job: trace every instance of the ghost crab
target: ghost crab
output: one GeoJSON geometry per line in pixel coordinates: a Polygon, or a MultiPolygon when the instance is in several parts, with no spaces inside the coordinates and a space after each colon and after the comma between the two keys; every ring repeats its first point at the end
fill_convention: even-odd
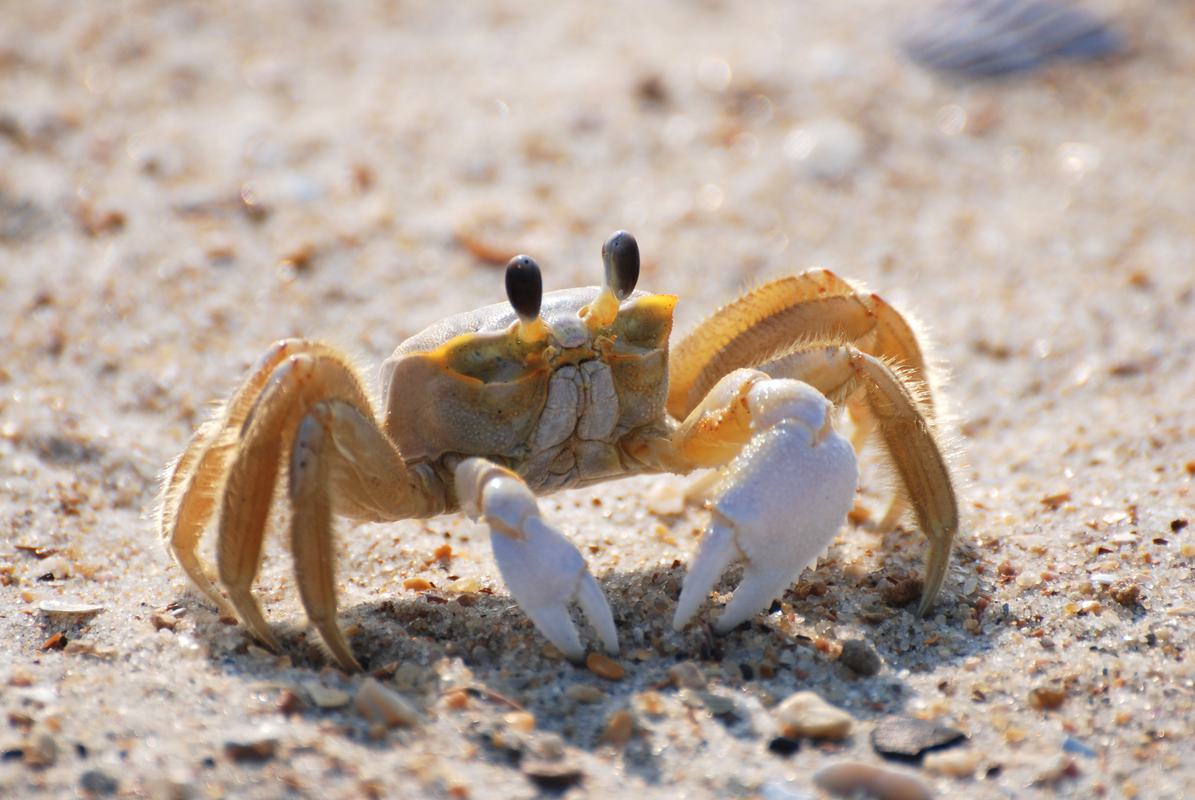
{"type": "Polygon", "coordinates": [[[488,524],[496,562],[513,597],[547,639],[575,661],[586,653],[567,606],[578,602],[607,652],[617,653],[618,640],[609,604],[578,550],[540,515],[534,495],[630,475],[714,468],[703,484],[711,519],[683,585],[673,623],[678,631],[695,615],[727,566],[745,561],[744,577],[714,628],[726,632],[772,603],[834,538],[856,496],[856,450],[877,431],[900,481],[881,528],[893,527],[909,502],[930,542],[920,614],[929,608],[942,585],[958,520],[954,488],[937,438],[924,358],[909,323],[876,295],[862,293],[829,271],[816,270],[764,284],[717,311],[669,353],[674,296],[635,291],[640,255],[634,238],[620,230],[603,245],[604,285],[543,293],[539,267],[527,256],[515,257],[505,270],[508,301],[445,319],[401,344],[383,366],[381,418],[346,356],[320,341],[284,340],[271,346],[216,415],[203,425],[167,472],[159,515],[161,533],[187,575],[227,616],[235,615],[263,644],[280,649],[250,588],[259,569],[264,532],[281,465],[285,462],[297,585],[307,615],[336,661],[347,671],[360,668],[337,622],[332,515],[374,522],[461,511],[488,524]],[[198,540],[214,516],[218,518],[217,583],[197,553],[198,540]],[[836,409],[846,406],[855,422],[853,443],[836,432],[836,409]]]}

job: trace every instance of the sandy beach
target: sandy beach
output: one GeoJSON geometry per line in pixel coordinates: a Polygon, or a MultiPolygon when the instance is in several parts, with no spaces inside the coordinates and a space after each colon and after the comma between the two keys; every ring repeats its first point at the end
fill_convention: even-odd
{"type": "Polygon", "coordinates": [[[1115,2],[1090,5],[1125,32],[1128,51],[1108,63],[1063,63],[1020,78],[976,84],[946,81],[907,61],[899,37],[923,6],[871,2],[520,3],[26,2],[0,2],[0,711],[0,796],[170,798],[822,798],[836,777],[860,788],[876,768],[886,797],[1195,797],[1195,161],[1192,156],[1195,5],[1115,2]],[[154,517],[161,470],[273,340],[317,336],[350,353],[377,392],[377,368],[399,342],[445,316],[503,300],[503,262],[520,251],[538,259],[547,291],[601,282],[601,242],[620,227],[639,238],[644,290],[677,294],[676,337],[751,285],[820,266],[862,283],[920,322],[933,345],[964,519],[945,586],[929,619],[913,613],[927,542],[911,519],[885,537],[874,530],[890,493],[875,451],[864,451],[858,508],[827,553],[767,612],[721,638],[708,626],[740,576],[728,574],[698,623],[677,634],[668,622],[709,512],[680,502],[691,477],[639,477],[543,497],[542,512],[578,546],[611,602],[621,641],[614,663],[577,668],[550,646],[510,597],[493,561],[486,528],[459,515],[387,524],[336,523],[340,618],[367,674],[337,671],[306,625],[286,544],[286,503],[278,503],[256,592],[285,649],[271,654],[199,597],[159,540],[154,517]],[[788,698],[810,691],[832,706],[833,733],[787,731],[788,698]],[[902,762],[879,754],[875,740],[920,750],[902,762]],[[400,718],[370,717],[379,702],[403,709],[400,718]]]}

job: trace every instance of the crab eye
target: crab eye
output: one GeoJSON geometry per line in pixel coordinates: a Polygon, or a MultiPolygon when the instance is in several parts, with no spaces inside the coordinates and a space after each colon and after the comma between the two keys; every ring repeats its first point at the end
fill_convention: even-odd
{"type": "Polygon", "coordinates": [[[638,245],[634,237],[626,231],[617,231],[608,238],[602,247],[602,256],[605,269],[605,284],[612,290],[619,301],[623,300],[633,292],[639,276],[640,268],[640,257],[638,245]]]}
{"type": "Polygon", "coordinates": [[[508,299],[516,313],[523,322],[531,322],[538,318],[543,295],[541,271],[537,263],[528,255],[517,255],[508,262],[505,273],[505,286],[508,299]]]}

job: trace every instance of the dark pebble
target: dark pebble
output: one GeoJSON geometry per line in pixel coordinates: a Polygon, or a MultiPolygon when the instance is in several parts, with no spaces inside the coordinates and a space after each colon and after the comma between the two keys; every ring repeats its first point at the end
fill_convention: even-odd
{"type": "Polygon", "coordinates": [[[94,796],[106,796],[115,794],[119,788],[117,780],[100,770],[94,769],[83,773],[80,778],[80,787],[82,791],[94,796]]]}
{"type": "Polygon", "coordinates": [[[796,753],[800,747],[800,740],[779,736],[772,739],[768,744],[768,751],[783,757],[789,757],[796,753]]]}
{"type": "Polygon", "coordinates": [[[744,662],[738,665],[743,679],[748,681],[753,680],[755,675],[753,667],[749,664],[744,662]]]}
{"type": "Polygon", "coordinates": [[[879,656],[871,645],[861,640],[850,640],[844,642],[840,660],[845,665],[859,675],[867,677],[876,675],[881,669],[882,663],[879,656]]]}
{"type": "Polygon", "coordinates": [[[274,757],[277,744],[275,740],[268,738],[249,741],[229,741],[225,743],[225,753],[231,760],[239,762],[261,762],[270,760],[274,757]]]}
{"type": "Polygon", "coordinates": [[[926,752],[943,749],[960,742],[966,738],[964,733],[954,728],[912,718],[890,717],[879,722],[871,734],[871,743],[876,752],[885,757],[896,760],[918,760],[926,752]]]}
{"type": "Polygon", "coordinates": [[[546,790],[561,791],[580,783],[584,776],[580,768],[567,762],[549,762],[537,760],[525,760],[522,765],[524,774],[529,778],[539,787],[546,790]]]}

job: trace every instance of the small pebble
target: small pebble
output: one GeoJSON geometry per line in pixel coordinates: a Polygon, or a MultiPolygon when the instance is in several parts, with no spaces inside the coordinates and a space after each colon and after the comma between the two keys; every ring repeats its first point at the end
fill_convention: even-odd
{"type": "Polygon", "coordinates": [[[61,650],[65,648],[68,642],[67,638],[62,632],[56,632],[49,637],[41,644],[40,649],[44,651],[61,650]]]}
{"type": "Polygon", "coordinates": [[[625,709],[620,709],[612,714],[608,719],[600,739],[602,743],[609,744],[619,748],[624,748],[634,732],[634,716],[625,709]]]}
{"type": "Polygon", "coordinates": [[[881,659],[872,646],[863,640],[849,640],[843,643],[842,652],[839,660],[857,674],[867,677],[876,675],[882,667],[881,659]]]}
{"type": "Polygon", "coordinates": [[[238,737],[225,741],[224,748],[225,754],[232,760],[238,762],[267,761],[275,756],[277,749],[277,739],[272,735],[262,733],[253,735],[238,737]]]}
{"type": "Polygon", "coordinates": [[[56,741],[50,733],[44,730],[37,730],[29,738],[24,746],[23,757],[26,764],[32,767],[50,767],[56,762],[58,754],[58,747],[56,741]]]}
{"type": "Polygon", "coordinates": [[[662,696],[657,691],[649,690],[634,696],[632,701],[636,709],[649,716],[656,717],[663,715],[665,710],[662,696]]]}
{"type": "Polygon", "coordinates": [[[899,717],[890,717],[878,722],[870,737],[873,748],[882,756],[900,759],[917,759],[928,751],[947,747],[965,739],[965,735],[962,731],[946,726],[913,718],[899,717]]]}
{"type": "Polygon", "coordinates": [[[736,705],[733,699],[731,698],[709,692],[702,692],[701,696],[704,706],[715,716],[722,716],[733,715],[736,710],[736,705]]]}
{"type": "Polygon", "coordinates": [[[84,772],[80,777],[80,788],[83,792],[97,797],[115,794],[119,787],[118,781],[102,771],[95,768],[84,772]]]}
{"type": "Polygon", "coordinates": [[[837,740],[845,739],[854,727],[854,719],[849,713],[828,703],[815,693],[804,691],[793,694],[780,703],[775,712],[784,736],[791,738],[807,737],[816,739],[837,740]]]}
{"type": "Polygon", "coordinates": [[[54,579],[62,579],[70,577],[73,572],[71,563],[62,555],[53,555],[44,559],[40,564],[38,570],[39,574],[45,576],[49,576],[54,579]]]}
{"type": "Polygon", "coordinates": [[[783,757],[787,757],[796,753],[799,749],[800,745],[800,740],[783,736],[777,736],[770,740],[768,744],[768,751],[783,757]]]}
{"type": "Polygon", "coordinates": [[[582,770],[577,766],[565,761],[553,762],[530,758],[522,760],[522,767],[523,773],[542,789],[554,791],[562,791],[581,782],[584,777],[582,770]]]}
{"type": "Polygon", "coordinates": [[[332,709],[344,707],[350,702],[351,698],[348,692],[334,687],[328,687],[317,681],[304,681],[302,686],[317,707],[323,709],[332,709]]]}
{"type": "Polygon", "coordinates": [[[829,765],[814,773],[813,780],[817,786],[834,795],[848,797],[864,794],[877,800],[931,800],[934,796],[932,789],[914,774],[859,762],[846,761],[829,765]]]}
{"type": "Polygon", "coordinates": [[[941,752],[931,752],[926,754],[922,763],[923,768],[928,772],[961,778],[974,775],[982,758],[979,752],[969,749],[957,749],[941,752]]]}
{"type": "Polygon", "coordinates": [[[864,154],[865,142],[862,132],[849,122],[835,117],[811,121],[796,128],[787,135],[784,142],[784,153],[800,170],[806,177],[824,180],[837,180],[847,177],[856,170],[864,154]]]}
{"type": "Polygon", "coordinates": [[[1030,691],[1028,699],[1031,707],[1037,710],[1055,710],[1063,704],[1066,698],[1066,691],[1060,687],[1045,686],[1035,688],[1030,691]]]}
{"type": "Polygon", "coordinates": [[[667,674],[672,684],[678,688],[704,689],[707,685],[706,678],[698,665],[688,660],[674,665],[667,670],[667,674]]]}
{"type": "Polygon", "coordinates": [[[156,612],[150,615],[150,621],[155,630],[159,631],[165,629],[173,632],[178,624],[178,619],[172,614],[165,612],[156,612]]]}
{"type": "Polygon", "coordinates": [[[288,689],[285,689],[280,693],[276,707],[279,713],[286,715],[296,714],[300,712],[305,708],[305,704],[301,697],[296,693],[288,689]]]}
{"type": "Polygon", "coordinates": [[[43,600],[38,605],[39,610],[50,616],[86,618],[97,614],[106,608],[101,605],[65,600],[43,600]]]}
{"type": "Polygon", "coordinates": [[[1081,741],[1068,735],[1063,742],[1063,748],[1065,752],[1073,754],[1081,755],[1087,758],[1095,758],[1097,755],[1096,751],[1081,741]]]}
{"type": "Polygon", "coordinates": [[[354,700],[354,708],[362,717],[371,722],[380,723],[390,728],[416,725],[420,720],[419,713],[404,697],[389,689],[373,678],[366,678],[362,682],[354,700]]]}
{"type": "Polygon", "coordinates": [[[1079,770],[1073,759],[1066,755],[1061,754],[1056,757],[1046,761],[1036,774],[1033,783],[1041,785],[1051,785],[1066,779],[1077,777],[1079,770]]]}
{"type": "Polygon", "coordinates": [[[1139,605],[1142,595],[1140,588],[1137,584],[1125,581],[1114,585],[1110,590],[1110,594],[1116,602],[1123,606],[1131,608],[1139,605]]]}
{"type": "Polygon", "coordinates": [[[760,800],[815,800],[814,796],[800,788],[794,783],[773,781],[760,786],[759,793],[760,800]]]}
{"type": "Polygon", "coordinates": [[[511,729],[521,733],[529,733],[535,728],[536,720],[534,713],[524,711],[509,712],[503,716],[503,721],[505,725],[511,729]]]}
{"type": "Polygon", "coordinates": [[[598,653],[590,653],[586,659],[586,665],[589,670],[600,677],[612,681],[619,681],[625,676],[625,670],[622,665],[606,656],[598,653]]]}
{"type": "Polygon", "coordinates": [[[601,702],[606,694],[598,687],[586,684],[574,684],[566,689],[565,693],[566,697],[576,702],[589,704],[601,702]]]}

